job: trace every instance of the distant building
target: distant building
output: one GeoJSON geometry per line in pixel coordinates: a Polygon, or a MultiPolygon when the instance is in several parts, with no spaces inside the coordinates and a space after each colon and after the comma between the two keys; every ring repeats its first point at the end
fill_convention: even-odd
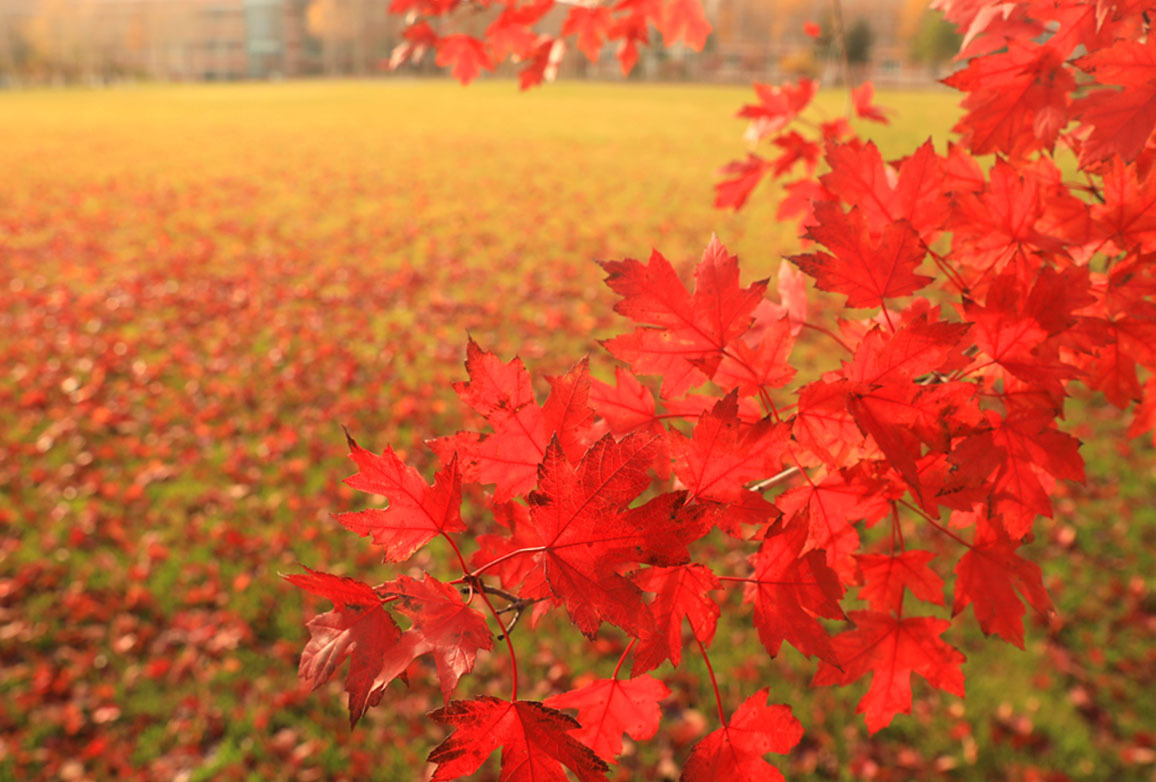
{"type": "MultiPolygon", "coordinates": [[[[0,0],[0,74],[16,74],[33,81],[105,81],[123,78],[145,78],[174,81],[263,79],[321,74],[366,74],[376,72],[399,40],[406,21],[385,12],[390,0],[0,0]]],[[[832,28],[830,0],[703,0],[704,9],[714,29],[702,53],[693,52],[684,46],[662,47],[654,34],[651,47],[640,50],[640,62],[633,78],[750,81],[773,81],[805,74],[833,82],[842,71],[838,58],[803,33],[803,23],[810,21],[832,28]]],[[[861,74],[892,81],[902,79],[912,12],[923,12],[922,0],[842,0],[845,27],[865,19],[872,31],[871,63],[861,74]]],[[[563,77],[620,78],[616,42],[607,43],[598,63],[590,64],[576,47],[570,47],[560,69],[563,77]]],[[[569,11],[563,4],[543,19],[543,28],[557,30],[569,11]]],[[[408,72],[433,72],[431,53],[421,64],[406,66],[408,72]]],[[[504,65],[499,74],[516,74],[518,65],[504,65]]],[[[481,24],[498,12],[493,8],[478,18],[481,24]]]]}

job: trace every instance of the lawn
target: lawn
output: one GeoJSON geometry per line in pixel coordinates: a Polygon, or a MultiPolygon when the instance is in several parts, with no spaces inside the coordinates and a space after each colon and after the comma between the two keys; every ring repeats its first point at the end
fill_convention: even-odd
{"type": "MultiPolygon", "coordinates": [[[[351,732],[337,681],[311,695],[295,683],[306,617],[324,608],[277,577],[304,563],[379,581],[394,574],[330,516],[366,504],[340,482],[351,473],[341,426],[374,450],[389,444],[421,467],[433,464],[422,441],[464,425],[450,383],[462,378],[466,334],[504,357],[519,353],[536,375],[557,374],[586,352],[600,377],[614,366],[596,342],[621,328],[594,258],[645,257],[654,246],[686,269],[714,233],[739,255],[747,280],[770,276],[798,240],[774,218],[774,193],[760,190],[738,215],[711,208],[716,169],[746,152],[735,112],[748,98],[748,88],[564,83],[523,95],[510,83],[457,84],[400,80],[0,93],[0,614],[0,779],[248,780],[419,779],[440,731],[421,715],[441,699],[421,678],[408,690],[399,685],[351,732]]],[[[1026,651],[982,638],[969,615],[950,639],[968,653],[966,702],[918,689],[915,713],[870,739],[852,709],[864,686],[812,692],[805,686],[815,666],[790,653],[769,661],[739,615],[715,643],[731,702],[765,683],[800,716],[809,734],[783,767],[790,779],[1152,779],[1156,761],[1156,711],[1146,701],[1156,687],[1156,517],[1151,446],[1122,443],[1126,423],[1092,396],[1077,400],[1069,417],[1090,467],[1087,487],[1066,486],[1056,519],[1043,521],[1031,554],[1043,565],[1058,615],[1032,622],[1026,651]]],[[[713,727],[713,704],[694,660],[672,673],[666,739],[625,759],[621,779],[646,778],[679,766],[694,738],[713,727]]],[[[897,112],[892,126],[866,128],[887,155],[899,155],[932,134],[940,151],[956,110],[950,92],[880,94],[897,112]]],[[[548,619],[541,648],[527,626],[518,630],[529,697],[547,695],[560,660],[575,671],[591,665],[569,652],[576,635],[548,619]]],[[[831,91],[819,103],[833,117],[843,109],[845,96],[831,91]]],[[[493,657],[482,661],[468,692],[481,692],[493,657]]],[[[437,547],[412,564],[436,570],[437,547]]]]}

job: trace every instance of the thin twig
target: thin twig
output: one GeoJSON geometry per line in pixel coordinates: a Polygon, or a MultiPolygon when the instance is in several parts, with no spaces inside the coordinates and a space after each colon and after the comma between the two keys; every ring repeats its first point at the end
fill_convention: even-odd
{"type": "Polygon", "coordinates": [[[801,470],[797,467],[791,467],[771,477],[758,482],[748,487],[749,491],[760,492],[781,484],[801,473],[801,470]]]}

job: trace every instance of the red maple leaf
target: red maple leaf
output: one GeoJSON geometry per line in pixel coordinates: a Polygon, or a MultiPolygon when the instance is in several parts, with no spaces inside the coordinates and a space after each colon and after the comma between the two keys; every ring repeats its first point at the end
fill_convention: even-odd
{"type": "Polygon", "coordinates": [[[716,208],[731,208],[738,210],[745,204],[753,190],[772,169],[772,164],[765,159],[752,153],[748,153],[748,158],[744,161],[738,160],[729,162],[718,173],[731,178],[715,183],[716,196],[714,204],[716,208]]]}
{"type": "Polygon", "coordinates": [[[665,0],[664,11],[657,23],[665,45],[670,46],[681,38],[693,51],[701,51],[711,30],[711,25],[707,20],[700,0],[665,0]]]}
{"type": "Polygon", "coordinates": [[[636,675],[654,669],[668,658],[676,668],[681,662],[683,621],[688,619],[693,636],[705,646],[710,646],[721,610],[709,593],[721,586],[713,571],[702,565],[693,563],[674,567],[650,567],[633,575],[633,582],[642,590],[656,594],[649,608],[654,618],[655,632],[643,636],[635,648],[632,672],[636,675]]]}
{"type": "Polygon", "coordinates": [[[511,55],[520,59],[529,58],[539,43],[539,35],[531,28],[554,4],[549,0],[543,1],[521,6],[512,5],[505,8],[487,28],[485,33],[493,58],[499,62],[511,55]]]}
{"type": "Polygon", "coordinates": [[[615,387],[596,379],[591,380],[590,398],[611,432],[617,435],[625,434],[648,426],[656,420],[656,405],[653,392],[636,379],[634,375],[620,367],[615,367],[615,387]]]}
{"type": "Polygon", "coordinates": [[[764,540],[757,554],[752,557],[755,570],[747,583],[744,600],[754,603],[754,621],[761,640],[771,656],[777,656],[783,641],[788,641],[806,656],[816,656],[829,662],[836,662],[828,634],[816,617],[843,619],[843,612],[839,605],[844,590],[838,576],[827,564],[823,551],[813,550],[803,553],[809,527],[800,520],[775,529],[764,540]]]}
{"type": "Polygon", "coordinates": [[[1059,132],[1067,124],[1069,94],[1075,86],[1074,78],[1063,65],[1064,56],[1051,47],[1025,39],[1008,39],[1006,51],[972,59],[966,68],[944,79],[943,83],[969,93],[962,103],[967,112],[954,128],[975,155],[998,151],[1015,158],[1036,149],[1051,150],[1059,132]]]}
{"type": "Polygon", "coordinates": [[[875,387],[887,385],[905,386],[911,381],[930,372],[944,373],[963,368],[969,363],[960,350],[961,342],[970,329],[969,324],[951,323],[935,319],[930,312],[909,318],[897,331],[890,332],[877,326],[865,334],[856,349],[851,363],[843,373],[849,380],[875,387]]]}
{"type": "Polygon", "coordinates": [[[1084,142],[1080,155],[1081,167],[1117,154],[1126,161],[1134,160],[1144,147],[1156,125],[1156,45],[1150,37],[1145,42],[1121,40],[1108,47],[1082,57],[1076,63],[1078,67],[1093,75],[1099,84],[1110,85],[1113,89],[1098,90],[1074,102],[1073,111],[1083,123],[1091,127],[1091,133],[1084,142]]]}
{"type": "Polygon", "coordinates": [[[788,83],[779,86],[756,83],[752,85],[759,103],[744,105],[738,113],[739,117],[751,119],[753,123],[747,137],[756,142],[782,129],[810,104],[818,90],[818,83],[812,79],[802,78],[795,84],[788,83]]]}
{"type": "Polygon", "coordinates": [[[561,34],[565,36],[576,34],[578,38],[578,47],[586,56],[590,62],[597,62],[606,36],[613,22],[609,8],[604,6],[587,7],[576,5],[571,7],[561,29],[561,34]]]}
{"type": "Polygon", "coordinates": [[[621,14],[616,17],[608,33],[608,39],[620,41],[619,50],[617,55],[623,75],[628,75],[638,59],[638,45],[647,43],[649,39],[648,27],[651,18],[656,18],[656,0],[620,0],[613,9],[621,14]]]}
{"type": "Polygon", "coordinates": [[[993,411],[988,416],[997,422],[994,435],[994,444],[1006,452],[994,481],[993,510],[1002,516],[1008,534],[1014,539],[1019,539],[1030,531],[1037,515],[1052,516],[1052,504],[1049,496],[1052,479],[1065,479],[1080,482],[1084,480],[1084,465],[1078,451],[1079,441],[1055,427],[1052,415],[1049,411],[1029,409],[1011,412],[1001,422],[993,411]]]}
{"type": "Polygon", "coordinates": [[[765,761],[764,756],[770,752],[786,754],[801,740],[804,731],[801,723],[792,715],[790,707],[783,705],[766,705],[770,688],[763,688],[745,700],[725,724],[705,737],[696,744],[684,768],[682,779],[686,782],[781,782],[785,779],[779,770],[765,761]]]}
{"type": "Polygon", "coordinates": [[[831,639],[837,655],[838,665],[823,661],[811,683],[816,686],[849,684],[870,672],[874,675],[868,692],[859,702],[857,713],[864,713],[869,731],[873,734],[889,724],[897,713],[910,713],[912,700],[911,673],[917,673],[938,689],[964,697],[964,679],[961,666],[965,659],[964,655],[939,637],[950,625],[950,621],[929,617],[899,618],[888,613],[862,611],[849,614],[856,627],[831,639]]]}
{"type": "Polygon", "coordinates": [[[627,734],[636,740],[650,739],[657,731],[661,716],[658,702],[670,695],[670,690],[664,683],[648,675],[642,675],[627,680],[611,679],[599,679],[579,688],[547,698],[542,704],[555,709],[576,709],[581,727],[571,731],[571,735],[609,762],[622,752],[622,734],[627,734]]]}
{"type": "Polygon", "coordinates": [[[435,660],[443,697],[448,701],[460,677],[472,670],[477,650],[493,648],[493,637],[484,617],[466,603],[456,589],[425,574],[421,581],[405,576],[384,585],[381,590],[393,600],[391,604],[396,610],[410,618],[413,624],[397,641],[386,649],[374,681],[374,688],[382,688],[405,671],[412,661],[425,654],[432,654],[435,660]]]}
{"type": "Polygon", "coordinates": [[[452,65],[451,74],[464,85],[469,83],[477,77],[482,69],[493,71],[494,65],[488,53],[484,42],[471,36],[463,34],[453,34],[438,40],[436,64],[443,67],[452,65]]]}
{"type": "Polygon", "coordinates": [[[722,388],[735,388],[740,396],[754,396],[768,389],[784,387],[795,377],[795,369],[787,362],[793,348],[795,325],[786,317],[767,323],[756,323],[747,336],[732,343],[714,375],[713,381],[722,388]]]}
{"type": "Polygon", "coordinates": [[[801,553],[817,548],[826,551],[828,565],[842,569],[842,559],[859,548],[859,537],[854,525],[865,519],[869,524],[884,516],[891,508],[885,497],[881,496],[878,482],[865,479],[862,470],[831,473],[818,483],[809,481],[804,485],[780,494],[776,502],[789,520],[797,516],[807,523],[808,535],[801,553]]]}
{"type": "Polygon", "coordinates": [[[976,542],[962,557],[954,569],[958,577],[955,584],[953,614],[958,614],[970,604],[983,631],[988,634],[995,634],[1024,649],[1023,604],[1016,594],[1016,590],[1042,615],[1049,615],[1052,609],[1051,602],[1042,584],[1042,574],[1039,566],[1020,557],[1015,553],[1016,545],[1006,537],[998,526],[986,525],[979,528],[976,542]]]}
{"type": "Polygon", "coordinates": [[[444,463],[453,460],[455,453],[462,463],[463,478],[468,481],[495,485],[495,499],[500,502],[531,490],[536,482],[538,467],[551,436],[556,434],[568,456],[576,461],[585,449],[587,432],[593,421],[593,412],[588,405],[590,386],[587,361],[583,359],[561,378],[550,378],[552,391],[544,406],[539,407],[534,396],[529,374],[518,357],[504,363],[469,339],[466,366],[471,380],[454,386],[461,400],[486,418],[493,431],[489,433],[464,432],[431,441],[430,445],[444,463]]]}
{"type": "Polygon", "coordinates": [[[520,89],[525,90],[543,83],[553,81],[556,77],[558,69],[565,52],[565,42],[561,39],[554,39],[544,35],[539,35],[519,73],[519,79],[520,89]]]}
{"type": "Polygon", "coordinates": [[[1098,234],[1103,238],[1112,242],[1123,251],[1138,249],[1143,252],[1151,252],[1156,249],[1156,176],[1140,177],[1137,165],[1126,165],[1122,159],[1115,157],[1103,180],[1103,204],[1094,205],[1092,211],[1098,234]]]}
{"type": "Polygon", "coordinates": [[[859,598],[867,601],[871,609],[878,612],[900,611],[905,588],[918,599],[940,605],[944,605],[943,580],[927,566],[935,555],[930,551],[908,550],[900,553],[889,555],[860,555],[856,557],[865,582],[858,592],[859,598]]]}
{"type": "Polygon", "coordinates": [[[702,508],[684,507],[681,492],[662,495],[639,507],[627,511],[628,504],[650,485],[649,467],[664,438],[659,430],[632,434],[617,443],[609,434],[591,447],[577,466],[571,465],[553,439],[541,466],[537,490],[529,495],[531,516],[543,550],[533,554],[555,595],[563,602],[576,626],[590,638],[604,619],[637,636],[654,623],[637,587],[618,572],[629,563],[677,564],[690,558],[685,546],[705,532],[701,524],[702,508]]]}
{"type": "Polygon", "coordinates": [[[636,374],[659,374],[663,376],[662,395],[666,397],[678,396],[712,376],[723,358],[725,348],[745,333],[751,326],[753,314],[766,290],[766,279],[740,289],[737,259],[714,237],[711,241],[695,271],[696,284],[693,296],[688,292],[667,260],[656,251],[645,265],[634,259],[601,262],[608,275],[605,282],[623,298],[614,306],[617,312],[647,326],[606,341],[605,346],[617,357],[630,364],[636,374]]]}
{"type": "Polygon", "coordinates": [[[889,121],[883,110],[873,104],[874,94],[874,88],[872,82],[866,81],[858,87],[851,90],[851,98],[856,115],[861,118],[888,125],[889,121]]]}
{"type": "Polygon", "coordinates": [[[609,767],[589,748],[571,736],[570,732],[581,727],[573,718],[535,701],[504,701],[488,695],[473,700],[453,702],[429,714],[435,721],[454,728],[454,732],[430,753],[428,760],[438,765],[431,782],[445,782],[473,773],[498,747],[502,748],[499,782],[568,782],[564,768],[569,768],[581,782],[604,780],[609,767]]]}
{"type": "Polygon", "coordinates": [[[284,576],[290,583],[331,600],[337,609],[317,616],[307,623],[311,637],[302,654],[299,670],[299,677],[315,689],[330,679],[337,668],[349,657],[351,661],[346,679],[351,728],[359,720],[368,707],[380,701],[380,688],[374,693],[374,683],[381,666],[382,657],[401,635],[400,628],[382,605],[382,599],[370,586],[351,578],[337,576],[305,568],[309,573],[284,576]]]}
{"type": "Polygon", "coordinates": [[[898,165],[898,170],[886,164],[874,142],[861,144],[856,140],[843,144],[829,144],[825,156],[831,170],[820,178],[823,186],[845,204],[861,209],[872,236],[877,237],[891,224],[899,220],[907,220],[925,242],[931,242],[938,234],[950,213],[950,206],[941,177],[942,163],[929,139],[898,165]]]}
{"type": "Polygon", "coordinates": [[[807,237],[826,246],[830,253],[821,252],[793,256],[789,259],[815,280],[820,289],[847,295],[846,307],[867,308],[881,306],[886,298],[910,295],[931,282],[933,278],[914,273],[926,255],[925,247],[909,224],[903,221],[887,225],[878,241],[870,240],[863,215],[857,207],[845,215],[836,203],[822,202],[814,206],[817,223],[809,229],[807,237]]]}
{"type": "Polygon", "coordinates": [[[456,460],[451,459],[448,465],[436,474],[433,486],[428,485],[417,471],[400,460],[389,446],[380,457],[361,448],[352,438],[347,436],[351,457],[359,468],[359,472],[344,481],[351,487],[362,491],[386,496],[391,503],[387,509],[374,509],[339,514],[337,518],[345,527],[362,536],[371,536],[374,542],[383,547],[384,560],[388,562],[402,562],[439,534],[464,531],[466,527],[460,516],[461,490],[456,460]]]}
{"type": "Polygon", "coordinates": [[[785,425],[776,425],[768,417],[751,426],[745,426],[739,421],[737,395],[732,391],[708,412],[702,414],[690,439],[676,431],[670,432],[669,444],[674,460],[674,472],[696,501],[712,501],[720,506],[715,520],[720,526],[734,534],[741,534],[741,523],[760,523],[778,515],[773,505],[745,487],[747,483],[774,475],[781,470],[781,459],[787,445],[788,433],[785,425]]]}

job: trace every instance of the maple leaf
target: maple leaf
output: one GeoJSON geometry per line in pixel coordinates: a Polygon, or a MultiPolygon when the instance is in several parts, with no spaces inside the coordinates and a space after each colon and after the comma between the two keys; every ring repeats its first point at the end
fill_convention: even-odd
{"type": "MultiPolygon", "coordinates": [[[[1006,453],[994,480],[993,508],[1003,519],[1008,535],[1017,540],[1028,533],[1037,515],[1053,516],[1048,489],[1052,479],[1064,479],[1081,482],[1085,479],[1083,461],[1078,452],[1079,441],[1055,428],[1051,413],[1041,410],[1013,411],[995,427],[993,443],[1006,453]]],[[[989,417],[997,417],[995,413],[989,413],[989,417]]]]}
{"type": "Polygon", "coordinates": [[[745,204],[754,189],[773,166],[767,160],[753,153],[748,153],[747,161],[733,161],[721,168],[718,174],[731,177],[715,184],[716,196],[714,204],[716,208],[732,208],[737,211],[745,204]]]}
{"type": "Polygon", "coordinates": [[[873,104],[874,94],[873,82],[867,81],[851,90],[851,98],[856,115],[861,118],[884,124],[889,124],[889,120],[883,110],[873,104]]]}
{"type": "Polygon", "coordinates": [[[795,217],[801,228],[814,224],[814,204],[833,200],[835,196],[820,183],[808,176],[800,180],[782,184],[785,195],[781,200],[776,211],[776,218],[781,221],[786,221],[795,217]]]}
{"type": "Polygon", "coordinates": [[[862,145],[855,141],[844,144],[829,144],[825,156],[831,170],[819,178],[824,187],[847,205],[861,209],[872,236],[880,236],[887,226],[899,220],[907,220],[925,242],[932,241],[951,212],[942,182],[940,158],[935,154],[933,143],[929,139],[899,165],[898,170],[885,164],[879,151],[872,141],[862,145]]]}
{"type": "Polygon", "coordinates": [[[1156,179],[1150,175],[1142,179],[1135,164],[1127,165],[1117,156],[1104,176],[1103,197],[1105,203],[1092,206],[1092,213],[1097,225],[1098,233],[1124,250],[1138,249],[1144,252],[1156,251],[1156,179]]]}
{"type": "Polygon", "coordinates": [[[816,656],[833,664],[836,658],[826,631],[816,618],[820,616],[832,619],[843,619],[843,612],[839,605],[844,590],[838,576],[826,563],[824,552],[813,550],[803,553],[809,530],[807,524],[801,521],[795,521],[768,534],[753,559],[755,570],[746,585],[744,601],[754,603],[754,620],[760,639],[771,656],[777,656],[783,641],[788,641],[807,657],[816,656]]]}
{"type": "Polygon", "coordinates": [[[604,780],[609,767],[589,748],[571,736],[570,732],[580,727],[579,723],[563,713],[534,701],[504,701],[488,695],[468,701],[455,701],[429,714],[431,718],[454,729],[453,733],[430,753],[428,761],[438,765],[431,782],[445,782],[473,773],[498,747],[502,748],[499,782],[568,782],[564,768],[569,768],[581,782],[604,780]]]}
{"type": "Polygon", "coordinates": [[[629,75],[638,58],[638,45],[647,43],[649,39],[648,27],[650,18],[654,17],[655,0],[620,0],[614,8],[622,14],[616,18],[608,33],[608,38],[620,41],[618,54],[617,54],[623,76],[629,75]]]}
{"type": "Polygon", "coordinates": [[[885,486],[861,468],[845,470],[829,474],[819,483],[810,481],[805,485],[783,492],[776,501],[792,524],[796,515],[807,521],[809,531],[803,552],[817,548],[826,551],[828,564],[837,569],[844,568],[843,558],[859,547],[859,537],[854,525],[860,521],[865,521],[869,527],[892,509],[884,492],[885,486]]]}
{"type": "Polygon", "coordinates": [[[764,756],[770,752],[786,755],[800,740],[804,732],[801,723],[792,715],[790,707],[783,705],[766,705],[770,688],[763,688],[745,700],[725,724],[705,737],[696,744],[684,768],[682,782],[780,782],[785,779],[779,770],[765,761],[764,756]]]}
{"type": "Polygon", "coordinates": [[[957,575],[952,612],[956,615],[971,605],[982,630],[988,634],[996,634],[1020,648],[1024,649],[1023,604],[1016,594],[1017,590],[1040,614],[1046,616],[1052,612],[1051,602],[1042,584],[1042,574],[1039,566],[1023,559],[1015,553],[1016,545],[1009,540],[999,527],[987,526],[981,527],[976,541],[961,558],[954,569],[957,575]]]}
{"type": "Polygon", "coordinates": [[[479,535],[477,541],[479,548],[471,557],[471,564],[475,569],[482,568],[498,576],[503,587],[509,590],[517,589],[520,584],[519,594],[527,599],[544,598],[550,595],[543,572],[531,558],[523,556],[506,556],[523,549],[540,548],[543,542],[532,522],[529,508],[520,502],[509,501],[500,503],[490,502],[494,520],[511,531],[508,535],[479,535]],[[491,568],[490,563],[502,560],[491,568]]]}
{"type": "Polygon", "coordinates": [[[384,548],[383,557],[386,562],[402,562],[439,534],[465,531],[466,527],[460,516],[461,488],[457,462],[453,460],[435,475],[434,485],[429,486],[416,470],[402,462],[389,446],[380,456],[363,449],[347,435],[352,458],[360,470],[344,482],[356,490],[387,496],[390,502],[388,509],[374,509],[339,514],[337,518],[345,527],[362,536],[371,536],[373,541],[384,548]]]}
{"type": "Polygon", "coordinates": [[[720,582],[711,570],[703,565],[694,563],[673,567],[650,567],[633,575],[633,582],[642,590],[655,593],[650,609],[655,621],[655,632],[642,637],[635,648],[632,672],[635,676],[655,668],[668,658],[676,668],[681,662],[683,621],[688,619],[693,636],[705,646],[710,646],[721,610],[709,593],[720,587],[720,582]]]}
{"type": "Polygon", "coordinates": [[[615,367],[615,387],[596,379],[591,379],[590,398],[612,433],[622,435],[646,427],[656,420],[656,406],[653,392],[636,379],[634,375],[620,367],[615,367]]]}
{"type": "Polygon", "coordinates": [[[796,83],[777,86],[757,83],[753,85],[759,103],[744,105],[738,113],[739,117],[752,119],[752,125],[747,134],[748,139],[756,142],[782,129],[810,104],[817,91],[818,83],[812,79],[802,78],[796,83]]]}
{"type": "Polygon", "coordinates": [[[512,55],[523,60],[531,55],[539,42],[539,36],[530,28],[552,7],[553,3],[548,1],[519,6],[507,6],[487,28],[485,36],[488,41],[493,58],[499,62],[512,55]]]}
{"type": "Polygon", "coordinates": [[[740,289],[737,258],[729,254],[717,238],[713,237],[695,271],[696,285],[693,297],[685,288],[668,261],[655,250],[647,265],[633,259],[600,262],[608,274],[605,283],[623,298],[614,306],[617,312],[647,326],[603,343],[615,356],[628,363],[636,374],[663,374],[662,396],[676,397],[712,376],[723,358],[723,351],[750,328],[753,314],[768,287],[765,279],[740,289]]]}
{"type": "Polygon", "coordinates": [[[434,655],[443,696],[447,703],[460,677],[472,670],[477,651],[492,648],[493,638],[484,616],[464,602],[455,588],[426,574],[420,582],[405,575],[381,588],[393,600],[391,604],[396,610],[413,620],[412,627],[405,631],[397,642],[386,649],[373,684],[374,689],[382,688],[405,671],[412,661],[425,654],[434,655]]]}
{"type": "Polygon", "coordinates": [[[551,82],[556,78],[559,67],[565,53],[566,42],[561,39],[553,39],[545,35],[538,37],[529,55],[526,59],[526,63],[519,73],[519,79],[520,89],[525,90],[545,82],[551,82]]]}
{"type": "Polygon", "coordinates": [[[731,345],[715,373],[714,382],[722,388],[735,388],[741,396],[754,396],[767,389],[784,387],[795,377],[795,369],[787,362],[794,344],[795,325],[785,317],[765,325],[752,329],[745,339],[737,340],[731,345]]]}
{"type": "Polygon", "coordinates": [[[943,580],[927,566],[935,555],[930,551],[908,550],[897,554],[887,555],[860,555],[856,557],[865,581],[858,594],[859,598],[867,601],[872,610],[880,612],[896,611],[900,610],[905,589],[909,590],[917,599],[940,605],[944,605],[943,580]]]}
{"type": "Polygon", "coordinates": [[[664,683],[648,675],[641,675],[627,680],[611,679],[599,679],[579,688],[547,698],[542,704],[555,709],[576,709],[581,727],[571,731],[571,735],[609,762],[621,753],[623,732],[636,740],[650,739],[657,731],[662,714],[657,702],[670,695],[670,690],[664,683]]]}
{"type": "Polygon", "coordinates": [[[935,687],[960,697],[964,696],[964,679],[961,666],[965,659],[964,655],[939,637],[950,625],[950,621],[929,617],[898,618],[890,614],[868,611],[860,611],[849,614],[856,627],[834,637],[832,641],[839,665],[823,661],[811,682],[814,686],[847,685],[870,672],[873,676],[869,690],[858,704],[857,713],[864,713],[869,732],[874,733],[890,724],[895,714],[910,713],[912,700],[911,675],[916,672],[935,687]]]}
{"type": "Polygon", "coordinates": [[[915,273],[927,252],[911,225],[901,221],[887,226],[876,243],[869,238],[864,218],[858,207],[846,214],[835,204],[824,202],[815,205],[815,217],[818,223],[809,229],[808,238],[825,245],[832,254],[822,252],[793,256],[789,259],[815,280],[820,289],[847,295],[847,307],[864,308],[881,306],[886,298],[909,295],[931,282],[933,278],[915,273]]]}
{"type": "Polygon", "coordinates": [[[1123,409],[1133,401],[1144,397],[1136,369],[1137,361],[1149,368],[1156,364],[1156,313],[1149,312],[1150,320],[1127,316],[1105,322],[1108,339],[1107,344],[1097,350],[1094,359],[1088,368],[1085,382],[1091,388],[1103,391],[1109,402],[1123,409]]]}
{"type": "Polygon", "coordinates": [[[1063,65],[1063,56],[1053,48],[1024,39],[1009,39],[1006,51],[972,59],[967,67],[943,80],[944,84],[969,93],[962,103],[967,112],[955,128],[975,155],[999,151],[1016,158],[1035,149],[1052,149],[1059,131],[1067,124],[1069,94],[1075,87],[1074,77],[1063,65]]]}
{"type": "Polygon", "coordinates": [[[401,635],[401,630],[382,604],[382,598],[369,586],[352,578],[336,576],[306,568],[308,574],[292,574],[283,577],[290,583],[332,601],[337,609],[315,617],[307,623],[311,637],[302,654],[299,670],[299,677],[316,689],[330,679],[335,671],[348,657],[351,661],[346,681],[351,728],[370,706],[380,701],[380,690],[374,695],[374,682],[381,667],[382,657],[401,635]]]}
{"type": "Polygon", "coordinates": [[[933,319],[927,312],[908,319],[897,331],[889,332],[877,326],[865,335],[856,349],[851,363],[844,372],[847,379],[873,386],[892,384],[903,385],[922,375],[933,372],[941,373],[963,368],[969,363],[959,349],[963,338],[971,328],[970,324],[947,322],[933,319]]]}
{"type": "Polygon", "coordinates": [[[935,511],[930,492],[925,492],[920,477],[917,461],[922,454],[922,447],[908,427],[889,419],[886,413],[892,411],[890,407],[881,410],[875,403],[878,395],[865,395],[853,393],[847,397],[847,408],[865,436],[869,435],[886,458],[888,465],[900,475],[913,495],[928,513],[935,511]]]}
{"type": "Polygon", "coordinates": [[[799,393],[798,412],[791,423],[793,439],[805,450],[801,453],[794,451],[796,459],[803,459],[809,464],[824,463],[834,468],[840,467],[863,453],[862,435],[846,406],[847,393],[856,386],[846,381],[816,381],[805,386],[799,393]]]}
{"type": "Polygon", "coordinates": [[[478,76],[482,69],[493,71],[494,65],[488,53],[484,42],[471,36],[462,34],[454,34],[441,38],[438,42],[436,64],[443,67],[452,64],[452,75],[464,85],[468,84],[478,76]]]}
{"type": "Polygon", "coordinates": [[[419,61],[430,48],[436,48],[439,39],[435,30],[426,21],[422,20],[408,26],[402,33],[403,43],[398,44],[392,51],[387,66],[390,70],[395,70],[407,61],[419,61]]]}
{"type": "Polygon", "coordinates": [[[577,459],[584,450],[586,434],[593,421],[593,412],[588,405],[590,386],[587,359],[580,360],[563,378],[549,378],[552,390],[544,406],[539,407],[534,396],[529,374],[518,357],[504,363],[492,353],[482,350],[471,338],[468,342],[466,368],[471,380],[454,385],[461,400],[486,418],[494,432],[488,433],[462,432],[447,438],[439,438],[428,443],[444,462],[452,460],[455,454],[462,460],[462,476],[466,481],[495,484],[495,500],[501,502],[531,490],[536,482],[538,467],[552,434],[556,434],[569,457],[577,459]]]}
{"type": "Polygon", "coordinates": [[[989,180],[981,191],[957,196],[954,213],[947,227],[954,231],[953,246],[960,261],[967,266],[985,271],[991,277],[1010,268],[1023,281],[1033,279],[1042,263],[1041,255],[1062,250],[1064,243],[1060,238],[1043,232],[1038,226],[1048,202],[1038,180],[1024,175],[1022,171],[1004,160],[997,159],[990,171],[989,180]]]}
{"type": "Polygon", "coordinates": [[[561,30],[563,37],[574,34],[578,35],[578,46],[590,62],[598,62],[604,39],[613,22],[609,9],[605,6],[586,7],[574,4],[569,10],[561,30]]]}
{"type": "Polygon", "coordinates": [[[1100,84],[1124,87],[1122,91],[1112,89],[1095,91],[1075,102],[1073,112],[1092,130],[1080,151],[1080,166],[1084,166],[1117,154],[1126,162],[1135,159],[1148,141],[1156,124],[1156,45],[1149,39],[1143,43],[1131,40],[1116,41],[1112,46],[1091,53],[1077,60],[1076,65],[1094,76],[1100,84]]]}
{"type": "Polygon", "coordinates": [[[671,431],[669,443],[674,460],[674,471],[693,499],[711,501],[723,506],[717,518],[719,525],[735,534],[741,534],[740,522],[759,523],[777,514],[773,505],[744,487],[746,483],[776,474],[781,468],[781,458],[787,444],[788,435],[786,425],[777,425],[767,418],[752,426],[743,426],[739,421],[737,393],[731,392],[708,412],[703,412],[690,439],[676,431],[671,431]],[[726,513],[729,507],[735,515],[726,513]]]}
{"type": "Polygon", "coordinates": [[[701,51],[711,30],[711,25],[707,20],[700,0],[665,0],[664,11],[658,24],[665,45],[669,46],[674,43],[681,37],[688,47],[695,51],[701,51]]]}
{"type": "Polygon", "coordinates": [[[653,621],[638,589],[617,571],[629,563],[677,564],[689,558],[685,544],[706,532],[701,527],[702,508],[685,508],[682,494],[662,495],[632,511],[625,508],[650,482],[648,468],[663,440],[661,430],[631,434],[618,443],[609,434],[592,446],[577,466],[569,464],[556,440],[552,440],[540,468],[538,489],[529,495],[531,517],[543,546],[534,556],[556,596],[562,600],[576,626],[590,638],[604,619],[637,636],[651,627],[653,621]]]}

